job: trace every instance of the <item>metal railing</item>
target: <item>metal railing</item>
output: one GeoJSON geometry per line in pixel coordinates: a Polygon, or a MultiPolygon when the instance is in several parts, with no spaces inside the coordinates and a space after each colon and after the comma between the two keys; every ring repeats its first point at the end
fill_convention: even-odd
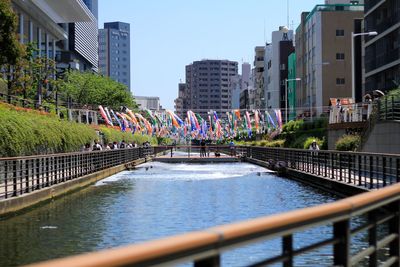
{"type": "Polygon", "coordinates": [[[155,151],[153,147],[139,147],[141,148],[111,150],[107,151],[84,152],[78,153],[59,154],[36,156],[9,158],[0,158],[0,199],[5,199],[18,196],[81,177],[102,170],[131,162],[138,159],[153,155],[155,151]]]}
{"type": "Polygon", "coordinates": [[[329,124],[341,123],[350,122],[360,122],[367,121],[370,117],[373,111],[373,103],[357,103],[359,104],[344,105],[339,108],[335,107],[334,106],[330,108],[329,117],[329,124]]]}
{"type": "Polygon", "coordinates": [[[247,153],[248,157],[263,161],[284,162],[286,167],[294,170],[330,179],[337,181],[351,184],[368,189],[378,189],[400,182],[400,155],[365,153],[350,152],[330,151],[316,151],[279,148],[248,147],[247,153]]]}
{"type": "Polygon", "coordinates": [[[197,145],[191,146],[184,145],[168,146],[160,146],[153,148],[157,151],[168,153],[164,156],[175,157],[185,158],[202,157],[208,158],[223,157],[247,157],[247,148],[242,146],[236,146],[232,147],[225,145],[213,145],[208,144],[204,147],[198,146],[197,145]]]}
{"type": "MultiPolygon", "coordinates": [[[[52,266],[65,267],[139,266],[169,265],[181,263],[193,262],[195,266],[220,266],[224,252],[229,252],[234,249],[269,241],[274,238],[281,239],[281,248],[276,248],[279,254],[270,257],[266,256],[254,262],[240,264],[244,266],[267,266],[273,264],[280,263],[284,266],[294,266],[298,257],[322,248],[331,247],[332,255],[323,255],[332,258],[332,266],[360,266],[360,264],[367,266],[399,266],[400,248],[400,184],[383,189],[366,193],[332,203],[310,208],[301,209],[290,212],[212,228],[205,230],[135,245],[78,256],[31,265],[33,267],[48,267],[52,266]],[[316,240],[312,240],[309,244],[301,246],[294,235],[305,230],[316,229],[321,226],[329,227],[330,231],[316,240]],[[365,246],[356,250],[352,249],[352,243],[360,233],[365,234],[364,242],[365,246]],[[353,222],[361,217],[368,218],[357,225],[353,222]]],[[[316,259],[313,265],[318,265],[316,259]]]]}

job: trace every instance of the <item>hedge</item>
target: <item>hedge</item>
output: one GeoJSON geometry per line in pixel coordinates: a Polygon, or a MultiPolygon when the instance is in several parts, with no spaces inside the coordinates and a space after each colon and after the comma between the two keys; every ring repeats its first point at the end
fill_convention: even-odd
{"type": "Polygon", "coordinates": [[[0,104],[0,156],[4,157],[28,155],[66,152],[70,152],[80,150],[83,145],[97,138],[96,131],[86,125],[66,121],[62,121],[56,116],[26,109],[20,108],[5,104],[0,104]]]}
{"type": "Polygon", "coordinates": [[[155,146],[158,138],[140,134],[124,133],[114,129],[101,126],[96,129],[85,124],[81,124],[60,119],[55,115],[28,109],[17,107],[4,103],[0,103],[0,157],[7,157],[57,153],[65,153],[69,152],[80,151],[85,144],[90,143],[99,138],[96,130],[100,131],[103,136],[105,142],[121,141],[134,142],[138,144],[143,144],[146,140],[155,146]]]}
{"type": "Polygon", "coordinates": [[[141,146],[144,142],[148,141],[153,145],[157,145],[158,143],[157,139],[156,137],[152,137],[148,135],[143,135],[139,133],[132,134],[131,132],[122,132],[118,130],[104,126],[100,126],[99,130],[103,136],[103,141],[106,143],[113,143],[114,141],[119,142],[124,141],[130,143],[135,143],[141,146]]]}

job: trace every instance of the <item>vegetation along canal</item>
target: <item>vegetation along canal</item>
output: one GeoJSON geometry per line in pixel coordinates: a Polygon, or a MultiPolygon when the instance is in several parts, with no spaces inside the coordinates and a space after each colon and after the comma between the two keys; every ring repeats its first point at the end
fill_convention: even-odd
{"type": "MultiPolygon", "coordinates": [[[[14,266],[135,243],[239,221],[335,201],[338,197],[284,178],[279,178],[265,169],[254,165],[242,163],[205,165],[152,163],[141,165],[136,171],[124,172],[106,179],[86,189],[33,209],[23,214],[0,221],[0,266],[14,266]]],[[[223,254],[222,263],[226,266],[240,266],[262,258],[266,255],[274,255],[281,250],[280,240],[273,240],[223,254]]],[[[328,247],[302,256],[296,260],[296,265],[319,266],[331,264],[331,248],[328,247]]],[[[330,227],[321,227],[316,229],[296,234],[294,238],[300,240],[300,245],[332,233],[330,227]]]]}

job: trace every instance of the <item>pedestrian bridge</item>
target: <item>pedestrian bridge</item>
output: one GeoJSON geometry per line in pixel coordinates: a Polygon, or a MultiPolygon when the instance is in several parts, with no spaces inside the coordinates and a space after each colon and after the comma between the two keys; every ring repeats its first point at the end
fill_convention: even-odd
{"type": "MultiPolygon", "coordinates": [[[[273,168],[281,167],[288,178],[301,179],[317,187],[324,185],[334,190],[341,190],[346,187],[354,188],[353,194],[367,192],[332,203],[323,205],[211,228],[204,230],[140,244],[42,263],[33,266],[142,266],[167,265],[193,262],[195,266],[221,266],[221,255],[232,250],[268,240],[279,239],[281,244],[277,254],[248,265],[251,266],[265,266],[280,263],[286,266],[293,266],[295,257],[323,247],[331,247],[334,266],[358,266],[362,265],[377,266],[399,266],[400,248],[400,155],[393,155],[329,151],[314,152],[305,150],[253,147],[236,147],[235,155],[231,156],[229,147],[215,147],[221,154],[220,159],[243,160],[273,168]],[[332,228],[332,234],[320,240],[315,240],[307,246],[298,246],[295,237],[296,233],[315,228],[321,226],[332,228]],[[367,233],[368,238],[363,241],[365,245],[361,251],[353,251],[351,247],[352,241],[361,232],[367,233]],[[366,218],[365,222],[355,227],[353,222],[361,217],[366,218]]],[[[132,162],[140,159],[144,160],[174,158],[198,158],[196,149],[188,147],[154,147],[55,155],[0,159],[0,189],[1,205],[7,205],[8,201],[79,179],[84,176],[121,166],[129,167],[132,162]]],[[[211,154],[204,159],[215,159],[211,154]]]]}

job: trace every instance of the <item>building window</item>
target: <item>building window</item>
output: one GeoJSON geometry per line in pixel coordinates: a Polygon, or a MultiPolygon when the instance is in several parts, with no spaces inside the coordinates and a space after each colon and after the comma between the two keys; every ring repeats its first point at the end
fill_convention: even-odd
{"type": "Polygon", "coordinates": [[[337,29],[336,32],[336,36],[344,36],[344,30],[342,29],[337,29]]]}
{"type": "Polygon", "coordinates": [[[336,81],[336,85],[344,85],[345,83],[345,78],[337,78],[336,81]]]}
{"type": "Polygon", "coordinates": [[[344,60],[345,58],[345,54],[343,53],[336,53],[336,60],[344,60]]]}

